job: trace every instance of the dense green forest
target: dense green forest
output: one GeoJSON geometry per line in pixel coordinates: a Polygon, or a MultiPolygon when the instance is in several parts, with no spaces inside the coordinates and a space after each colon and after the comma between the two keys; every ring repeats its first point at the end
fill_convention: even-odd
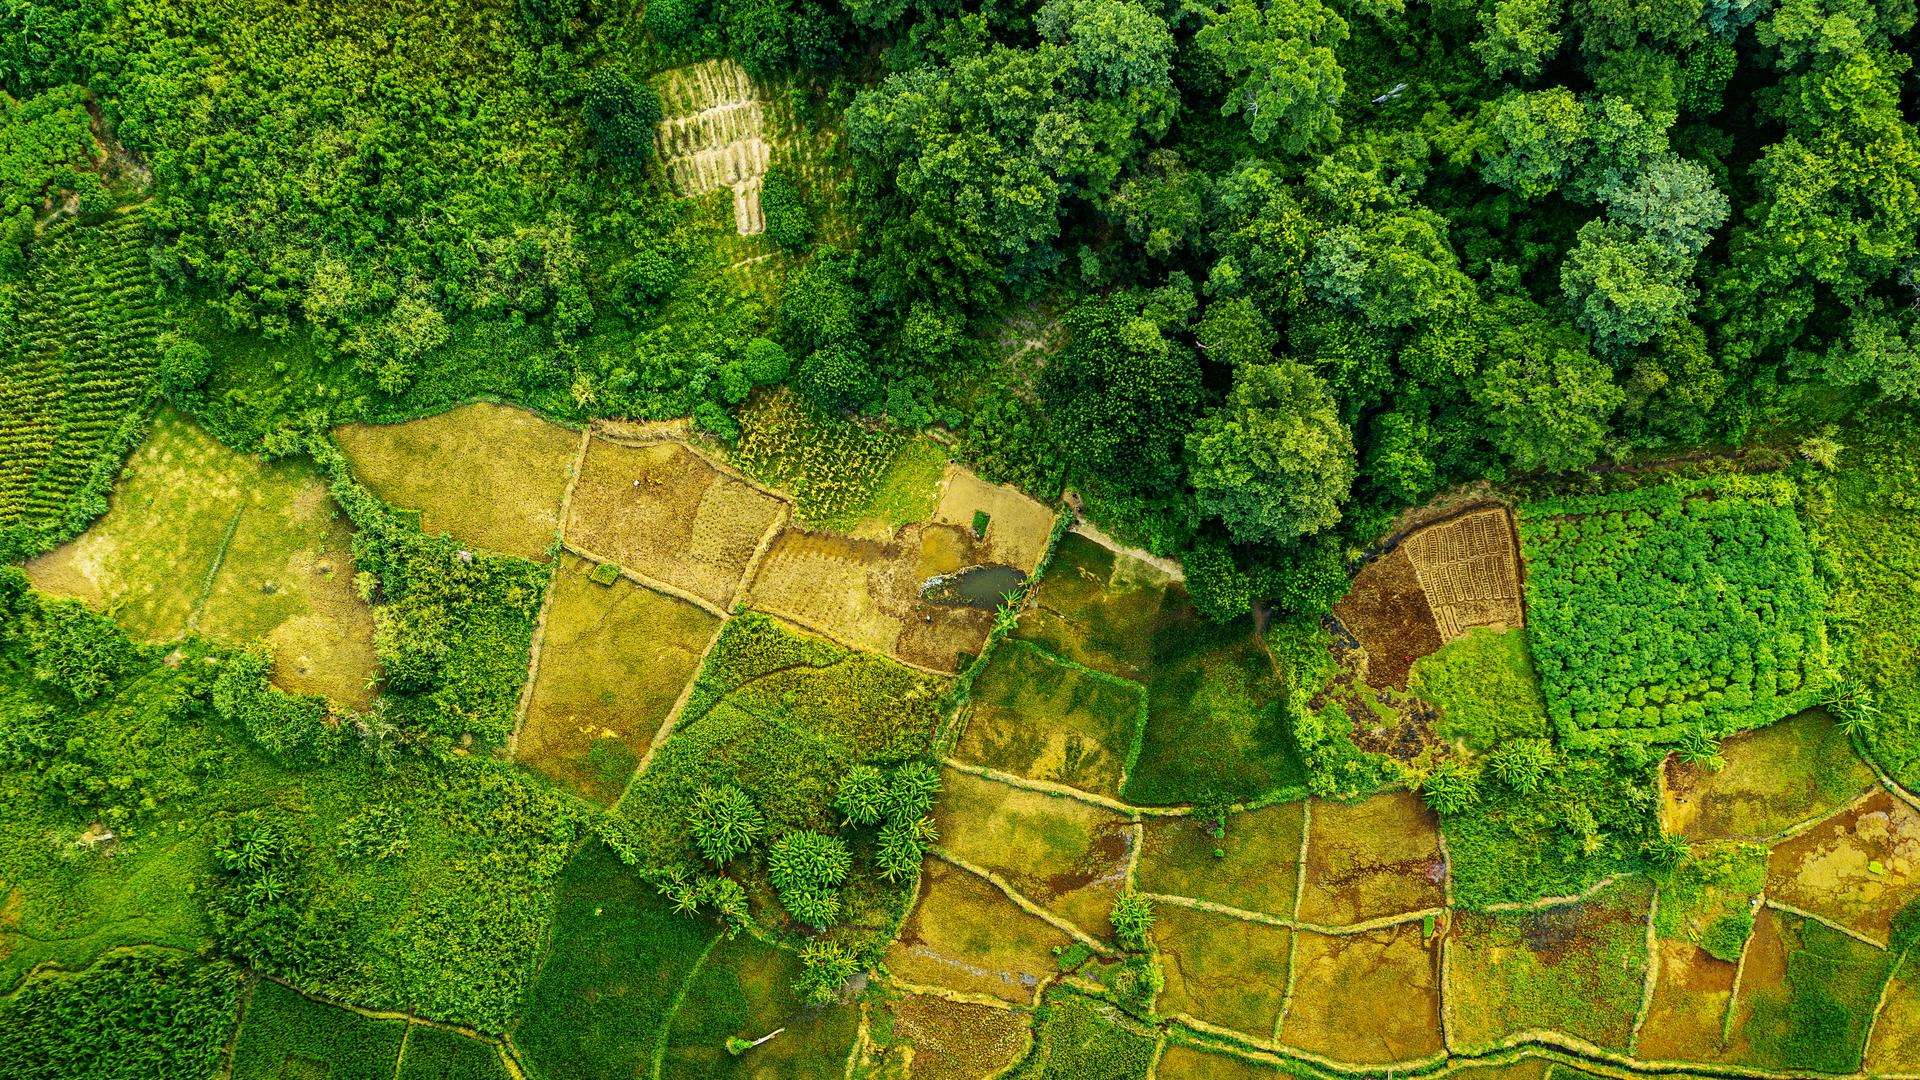
{"type": "Polygon", "coordinates": [[[1133,1077],[1515,1068],[1523,1080],[1687,1062],[1780,1072],[1920,1071],[1920,425],[1920,161],[1910,0],[473,0],[469,1],[0,0],[0,1056],[30,1077],[1133,1077]]]}

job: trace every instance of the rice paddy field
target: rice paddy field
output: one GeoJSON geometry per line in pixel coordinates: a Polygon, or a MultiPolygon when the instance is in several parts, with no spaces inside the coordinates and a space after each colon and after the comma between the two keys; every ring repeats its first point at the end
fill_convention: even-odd
{"type": "Polygon", "coordinates": [[[748,464],[675,425],[604,424],[582,432],[507,406],[469,405],[426,420],[335,428],[345,479],[294,455],[269,462],[229,449],[185,413],[161,408],[90,527],[25,564],[0,596],[34,633],[101,634],[117,675],[83,699],[70,654],[0,635],[8,682],[0,699],[0,1011],[131,947],[194,954],[239,947],[257,923],[277,946],[247,945],[221,1077],[437,1080],[1168,1078],[1424,1075],[1496,1080],[1683,1075],[1896,1075],[1920,1070],[1920,995],[1911,914],[1920,898],[1920,799],[1875,768],[1842,704],[1634,758],[1624,818],[1597,815],[1582,801],[1595,761],[1564,740],[1534,656],[1522,558],[1508,509],[1481,505],[1417,525],[1358,567],[1348,596],[1317,627],[1286,624],[1270,609],[1215,622],[1157,559],[1057,525],[1056,508],[976,477],[927,440],[879,446],[864,493],[831,513],[796,494],[801,463],[748,464]],[[415,607],[442,613],[496,553],[536,559],[517,600],[536,615],[511,736],[498,745],[420,736],[391,714],[388,665],[442,642],[480,649],[452,615],[425,644],[397,639],[415,607]],[[1552,870],[1530,894],[1498,893],[1486,862],[1514,849],[1552,870]],[[268,648],[266,679],[242,690],[223,677],[233,648],[268,648]],[[976,597],[942,583],[977,567],[1007,571],[1008,594],[976,597]],[[102,738],[134,715],[157,719],[124,746],[102,738]],[[1471,793],[1451,802],[1441,770],[1471,776],[1471,793]],[[785,853],[798,842],[829,870],[797,869],[785,853]],[[1152,912],[1138,933],[1119,925],[1128,903],[1152,912]],[[827,916],[795,897],[801,887],[825,891],[827,916]]]}

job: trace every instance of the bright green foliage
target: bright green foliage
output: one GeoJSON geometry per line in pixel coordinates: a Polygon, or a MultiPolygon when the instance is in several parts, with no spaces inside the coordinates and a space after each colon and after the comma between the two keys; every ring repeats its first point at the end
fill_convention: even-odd
{"type": "Polygon", "coordinates": [[[1128,889],[1116,896],[1108,918],[1119,941],[1128,948],[1137,950],[1146,949],[1148,940],[1147,935],[1154,923],[1155,916],[1151,900],[1143,894],[1128,889]]]}
{"type": "Polygon", "coordinates": [[[766,234],[782,248],[791,251],[806,247],[814,228],[810,213],[790,172],[784,169],[770,169],[764,179],[761,197],[761,207],[766,223],[766,234]]]}
{"type": "Polygon", "coordinates": [[[502,1062],[500,1049],[490,1043],[470,1038],[448,1030],[427,1025],[415,1025],[409,1031],[401,1064],[396,1080],[505,1080],[509,1076],[502,1062]]]}
{"type": "Polygon", "coordinates": [[[883,806],[886,818],[894,822],[914,822],[929,811],[941,786],[938,770],[932,765],[922,760],[905,764],[891,771],[887,781],[887,790],[883,806]]]}
{"type": "Polygon", "coordinates": [[[230,965],[157,952],[118,953],[71,975],[52,970],[34,976],[10,997],[0,1000],[0,1059],[9,1063],[9,1074],[19,1080],[201,1080],[216,1071],[235,1019],[240,974],[230,965]]]}
{"type": "Polygon", "coordinates": [[[1192,482],[1202,511],[1219,515],[1236,538],[1244,542],[1281,542],[1334,526],[1353,480],[1355,460],[1351,433],[1334,412],[1334,403],[1323,382],[1301,364],[1287,361],[1269,364],[1249,364],[1235,369],[1233,388],[1224,406],[1204,416],[1186,441],[1193,459],[1192,482]]]}
{"type": "Polygon", "coordinates": [[[1659,835],[1658,802],[1654,763],[1582,754],[1553,755],[1535,751],[1536,762],[1491,769],[1478,778],[1479,801],[1462,812],[1444,815],[1441,822],[1447,841],[1456,902],[1470,910],[1492,904],[1575,894],[1606,876],[1639,868],[1645,847],[1659,835]]]}
{"type": "Polygon", "coordinates": [[[314,695],[291,695],[268,682],[272,658],[263,650],[252,650],[227,660],[213,686],[212,703],[218,715],[239,725],[268,753],[287,766],[310,765],[332,756],[336,748],[335,733],[326,727],[327,707],[325,699],[314,695]]]}
{"type": "Polygon", "coordinates": [[[146,214],[128,211],[94,226],[68,221],[51,226],[32,244],[23,279],[13,292],[0,286],[0,463],[0,558],[12,559],[42,552],[75,534],[103,512],[122,459],[139,439],[158,389],[160,311],[154,301],[157,285],[144,249],[146,214]]]}
{"type": "Polygon", "coordinates": [[[654,90],[618,67],[610,64],[598,67],[587,77],[583,100],[585,119],[602,153],[617,166],[626,170],[636,170],[642,166],[653,150],[654,128],[661,118],[661,102],[654,90]]]}
{"type": "Polygon", "coordinates": [[[1454,759],[1449,759],[1420,781],[1420,794],[1428,806],[1443,816],[1463,814],[1475,807],[1481,800],[1479,777],[1472,770],[1454,759]]]}
{"type": "Polygon", "coordinates": [[[1489,751],[1515,744],[1515,740],[1544,739],[1549,733],[1546,708],[1524,630],[1518,628],[1501,632],[1477,627],[1413,664],[1408,688],[1412,693],[1440,709],[1439,732],[1446,738],[1462,742],[1471,749],[1489,751]]]}
{"type": "MultiPolygon", "coordinates": [[[[21,603],[16,622],[8,631],[23,638],[32,659],[33,677],[84,704],[98,698],[135,670],[142,656],[112,621],[69,599],[21,603]]],[[[9,568],[0,572],[12,575],[19,573],[9,568]]]]}
{"type": "Polygon", "coordinates": [[[808,943],[802,951],[804,970],[796,987],[803,1000],[812,1005],[819,1006],[832,1002],[840,989],[858,972],[858,962],[844,947],[834,942],[816,940],[808,943]]]}
{"type": "Polygon", "coordinates": [[[1493,76],[1511,73],[1527,78],[1537,77],[1544,62],[1555,54],[1562,45],[1560,0],[1498,0],[1480,14],[1481,36],[1471,47],[1493,76]]]}
{"type": "Polygon", "coordinates": [[[1382,329],[1400,328],[1455,312],[1470,302],[1471,282],[1458,268],[1458,260],[1447,241],[1444,223],[1432,214],[1394,213],[1361,224],[1336,226],[1317,241],[1307,273],[1308,284],[1314,296],[1362,315],[1372,326],[1382,329]]]}
{"type": "Polygon", "coordinates": [[[1656,931],[1664,938],[1693,941],[1713,956],[1727,962],[1737,962],[1754,925],[1755,902],[1766,885],[1767,851],[1761,844],[1731,843],[1692,849],[1660,879],[1660,905],[1655,917],[1656,931]]]}
{"type": "Polygon", "coordinates": [[[926,815],[915,819],[897,819],[887,821],[880,830],[875,860],[880,876],[889,883],[903,881],[917,873],[926,848],[937,839],[938,835],[934,820],[926,815]]]}
{"type": "Polygon", "coordinates": [[[856,764],[849,769],[835,798],[834,806],[845,818],[848,824],[870,826],[879,823],[882,819],[889,790],[886,779],[879,769],[867,764],[856,764]]]}
{"type": "Polygon", "coordinates": [[[1623,495],[1563,499],[1531,504],[1524,513],[1520,532],[1529,569],[1526,585],[1530,638],[1556,732],[1571,747],[1678,742],[1694,729],[1715,737],[1773,722],[1820,701],[1834,680],[1825,625],[1827,593],[1815,574],[1812,547],[1794,511],[1795,487],[1783,478],[1728,476],[1650,486],[1623,495]]]}
{"type": "Polygon", "coordinates": [[[1119,1012],[1117,1008],[1071,992],[1051,996],[1036,1014],[1037,1036],[1029,1070],[1018,1074],[1045,1080],[1146,1080],[1155,1056],[1156,1040],[1119,1012]]]}
{"type": "Polygon", "coordinates": [[[689,813],[689,828],[702,855],[714,864],[723,864],[749,850],[764,831],[764,818],[746,793],[734,785],[704,788],[697,794],[689,813]]]}
{"type": "MultiPolygon", "coordinates": [[[[8,232],[0,244],[17,244],[29,237],[12,235],[24,212],[31,233],[32,211],[48,197],[101,189],[96,146],[84,102],[88,96],[82,86],[67,86],[51,89],[19,102],[0,98],[0,228],[8,232]]],[[[0,279],[11,278],[20,268],[18,247],[11,250],[0,249],[0,279]]]]}
{"type": "Polygon", "coordinates": [[[1596,220],[1581,228],[1578,243],[1569,253],[1561,273],[1562,288],[1575,313],[1576,321],[1591,333],[1595,345],[1608,352],[1643,343],[1690,311],[1695,296],[1686,279],[1691,261],[1669,252],[1650,240],[1636,238],[1627,228],[1609,221],[1596,220]]]}
{"type": "Polygon", "coordinates": [[[1340,132],[1338,109],[1346,81],[1335,52],[1349,37],[1347,21],[1317,0],[1225,0],[1205,14],[1205,22],[1195,35],[1194,48],[1232,84],[1221,110],[1223,115],[1246,114],[1254,140],[1264,143],[1279,133],[1278,146],[1295,154],[1340,132]]]}
{"type": "Polygon", "coordinates": [[[1612,370],[1588,350],[1583,336],[1571,327],[1550,319],[1542,308],[1519,298],[1488,304],[1476,326],[1482,331],[1486,350],[1478,376],[1473,381],[1473,394],[1486,415],[1491,443],[1522,469],[1572,469],[1592,462],[1608,430],[1608,419],[1624,400],[1624,392],[1615,384],[1612,370]]]}
{"type": "Polygon", "coordinates": [[[844,883],[851,868],[851,858],[845,844],[836,837],[801,831],[784,835],[770,847],[767,858],[768,876],[780,894],[781,902],[796,919],[823,928],[838,920],[841,910],[839,887],[844,883]]]}

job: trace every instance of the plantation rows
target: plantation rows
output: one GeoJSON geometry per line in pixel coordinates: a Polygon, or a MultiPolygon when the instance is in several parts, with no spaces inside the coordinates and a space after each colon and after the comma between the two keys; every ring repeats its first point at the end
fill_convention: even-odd
{"type": "Polygon", "coordinates": [[[97,226],[62,224],[37,241],[0,360],[0,459],[11,463],[0,481],[0,527],[15,526],[41,533],[59,533],[93,513],[75,505],[77,495],[103,499],[126,445],[157,391],[159,320],[154,279],[145,257],[143,224],[138,214],[123,214],[97,226]]]}

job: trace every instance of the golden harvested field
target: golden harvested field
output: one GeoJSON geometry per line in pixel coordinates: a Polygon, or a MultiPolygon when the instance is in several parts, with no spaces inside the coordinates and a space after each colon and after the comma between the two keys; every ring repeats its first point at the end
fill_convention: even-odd
{"type": "Polygon", "coordinates": [[[892,1007],[893,1039],[913,1046],[909,1072],[913,1080],[976,1080],[998,1074],[1015,1063],[1032,1042],[1027,1015],[1010,1010],[953,1001],[927,995],[909,994],[892,1007]]]}
{"type": "Polygon", "coordinates": [[[1300,920],[1325,925],[1344,925],[1438,907],[1445,903],[1445,867],[1436,817],[1417,796],[1405,791],[1383,794],[1350,804],[1315,799],[1311,807],[1305,884],[1299,914],[1300,920]]]}
{"type": "Polygon", "coordinates": [[[943,477],[939,500],[932,519],[934,523],[954,525],[971,531],[977,511],[988,514],[987,530],[971,556],[974,563],[1008,565],[1030,574],[1043,555],[1055,518],[1055,511],[1012,487],[988,483],[960,465],[949,465],[943,477]]]}
{"type": "Polygon", "coordinates": [[[420,511],[423,530],[429,534],[446,533],[475,547],[544,561],[560,527],[560,510],[581,435],[520,408],[479,402],[422,419],[391,425],[352,424],[336,428],[333,434],[351,464],[355,477],[378,497],[395,506],[420,511]]]}
{"type": "Polygon", "coordinates": [[[355,591],[349,545],[351,530],[317,474],[293,462],[270,464],[226,449],[186,416],[166,409],[123,471],[108,513],[77,539],[28,563],[25,570],[36,588],[110,611],[135,637],[157,642],[172,641],[191,631],[239,644],[265,643],[275,651],[274,681],[293,692],[318,693],[354,707],[369,705],[377,672],[371,612],[355,591]]]}
{"type": "Polygon", "coordinates": [[[1019,788],[948,769],[941,774],[944,790],[934,810],[942,845],[956,857],[998,875],[1026,897],[1092,936],[1107,936],[1110,906],[1124,883],[1134,826],[1119,814],[1076,799],[1019,788]]]}
{"type": "Polygon", "coordinates": [[[1510,517],[1504,508],[1495,507],[1472,511],[1422,529],[1403,541],[1444,640],[1453,641],[1474,626],[1490,626],[1504,629],[1524,625],[1518,553],[1510,517]]]}
{"type": "Polygon", "coordinates": [[[1381,1064],[1427,1058],[1443,1050],[1440,1021],[1440,973],[1437,938],[1426,940],[1422,923],[1414,922],[1361,934],[1333,936],[1304,931],[1295,935],[1295,988],[1280,1042],[1347,1062],[1381,1064]]]}
{"type": "Polygon", "coordinates": [[[983,879],[938,860],[929,860],[923,865],[918,902],[885,956],[886,966],[895,977],[920,985],[990,995],[1015,1004],[1032,1004],[1043,981],[1058,974],[1053,949],[1071,944],[1068,935],[1023,910],[983,879]]]}
{"type": "Polygon", "coordinates": [[[564,554],[554,579],[542,638],[540,664],[516,747],[517,759],[587,798],[609,806],[619,797],[637,761],[644,758],[657,732],[695,672],[702,655],[718,629],[719,619],[695,605],[647,589],[623,578],[603,586],[590,578],[594,563],[564,554]]]}
{"type": "Polygon", "coordinates": [[[747,565],[769,531],[785,513],[784,503],[723,471],[686,446],[671,442],[632,446],[595,438],[590,443],[574,493],[567,525],[568,543],[724,608],[731,608],[747,565]]]}

